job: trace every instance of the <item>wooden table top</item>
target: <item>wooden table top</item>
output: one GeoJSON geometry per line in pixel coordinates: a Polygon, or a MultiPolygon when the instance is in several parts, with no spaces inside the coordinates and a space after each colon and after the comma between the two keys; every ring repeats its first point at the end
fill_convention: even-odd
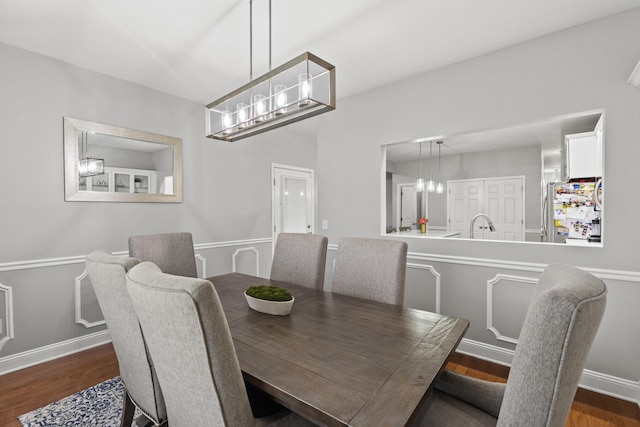
{"type": "Polygon", "coordinates": [[[431,387],[434,380],[456,348],[469,325],[469,321],[419,310],[399,307],[277,282],[237,273],[232,273],[210,278],[221,300],[230,328],[240,365],[246,380],[260,388],[292,410],[321,425],[336,426],[405,426],[431,387]],[[291,313],[286,316],[275,316],[256,312],[248,307],[243,293],[249,286],[265,284],[285,287],[296,298],[291,313]]]}

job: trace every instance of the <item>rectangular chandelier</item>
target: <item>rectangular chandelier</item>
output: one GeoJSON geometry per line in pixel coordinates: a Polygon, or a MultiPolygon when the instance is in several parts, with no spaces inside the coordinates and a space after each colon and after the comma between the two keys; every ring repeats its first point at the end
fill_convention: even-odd
{"type": "Polygon", "coordinates": [[[78,161],[78,172],[80,177],[89,177],[104,174],[104,159],[84,157],[78,161]]]}
{"type": "Polygon", "coordinates": [[[292,123],[335,109],[335,67],[327,62],[308,52],[306,52],[206,106],[206,137],[232,142],[292,123]]]}

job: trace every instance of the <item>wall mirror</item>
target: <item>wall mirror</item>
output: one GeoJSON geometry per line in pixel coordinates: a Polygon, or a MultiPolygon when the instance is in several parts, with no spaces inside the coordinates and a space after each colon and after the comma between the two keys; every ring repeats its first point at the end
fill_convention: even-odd
{"type": "Polygon", "coordinates": [[[65,191],[65,200],[70,201],[143,202],[156,202],[177,203],[182,202],[182,141],[178,138],[142,131],[65,117],[63,121],[64,135],[65,191]]]}
{"type": "Polygon", "coordinates": [[[430,237],[552,243],[586,246],[601,246],[604,214],[603,203],[603,151],[604,110],[597,110],[561,116],[500,129],[485,130],[453,135],[431,136],[382,146],[382,234],[421,238],[430,237]],[[419,218],[428,218],[426,230],[420,230],[419,218]]]}

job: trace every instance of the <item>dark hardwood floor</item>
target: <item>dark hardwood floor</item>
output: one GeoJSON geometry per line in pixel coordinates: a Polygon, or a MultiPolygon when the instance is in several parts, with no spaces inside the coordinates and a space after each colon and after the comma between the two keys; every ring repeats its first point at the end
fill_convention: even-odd
{"type": "Polygon", "coordinates": [[[113,377],[120,373],[112,344],[108,344],[28,368],[0,376],[0,427],[22,427],[16,416],[38,408],[113,377]]]}
{"type": "MultiPolygon", "coordinates": [[[[607,426],[640,427],[640,405],[607,396],[580,388],[577,392],[565,427],[603,427],[607,426]]],[[[450,362],[448,368],[469,376],[487,380],[505,382],[510,368],[478,359],[473,357],[456,353],[450,362]]]]}
{"type": "MultiPolygon", "coordinates": [[[[0,376],[0,427],[21,427],[17,416],[35,409],[118,375],[118,367],[112,345],[109,344],[19,371],[0,376]]],[[[567,422],[566,427],[603,427],[607,426],[640,427],[640,409],[639,405],[585,390],[579,388],[567,422]]],[[[456,353],[449,364],[449,368],[470,376],[496,381],[506,381],[509,368],[456,353]]]]}

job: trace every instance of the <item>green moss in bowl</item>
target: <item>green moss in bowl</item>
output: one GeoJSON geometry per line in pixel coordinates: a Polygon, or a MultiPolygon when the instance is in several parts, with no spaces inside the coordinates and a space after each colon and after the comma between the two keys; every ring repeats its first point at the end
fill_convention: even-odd
{"type": "Polygon", "coordinates": [[[251,286],[244,292],[248,295],[255,298],[270,301],[291,301],[293,298],[289,291],[285,289],[279,287],[273,286],[268,286],[262,285],[260,286],[251,286]]]}

